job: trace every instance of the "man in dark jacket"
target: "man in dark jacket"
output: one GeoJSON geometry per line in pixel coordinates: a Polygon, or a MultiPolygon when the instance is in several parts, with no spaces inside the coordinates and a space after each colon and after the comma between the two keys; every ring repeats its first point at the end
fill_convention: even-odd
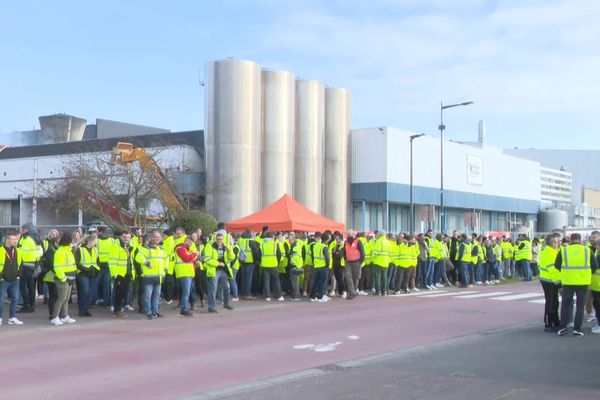
{"type": "Polygon", "coordinates": [[[22,256],[17,248],[18,241],[16,232],[6,235],[4,246],[0,247],[0,326],[2,323],[3,306],[7,293],[11,296],[8,325],[22,325],[23,323],[15,317],[17,303],[19,296],[19,278],[21,273],[22,261],[22,256]]]}

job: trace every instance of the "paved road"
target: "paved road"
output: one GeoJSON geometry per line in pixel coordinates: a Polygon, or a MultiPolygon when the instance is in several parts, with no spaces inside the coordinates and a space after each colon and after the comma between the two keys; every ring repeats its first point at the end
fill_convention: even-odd
{"type": "MultiPolygon", "coordinates": [[[[148,321],[134,315],[128,320],[113,320],[105,310],[95,311],[96,317],[70,326],[50,327],[42,310],[26,319],[26,327],[0,327],[0,357],[3,365],[12,365],[0,377],[4,393],[11,393],[10,399],[53,398],[67,399],[121,397],[153,399],[169,399],[184,398],[292,373],[309,374],[316,368],[332,365],[335,370],[340,363],[393,351],[431,345],[437,342],[528,323],[541,318],[542,306],[537,302],[542,296],[538,283],[529,283],[462,290],[454,289],[401,297],[361,297],[352,301],[338,300],[323,304],[306,302],[265,303],[261,301],[241,302],[235,311],[209,315],[201,313],[190,319],[179,318],[175,311],[168,311],[165,319],[148,321]],[[36,377],[34,385],[23,385],[31,376],[36,377]]],[[[531,330],[532,335],[540,335],[537,330],[531,330]]]]}

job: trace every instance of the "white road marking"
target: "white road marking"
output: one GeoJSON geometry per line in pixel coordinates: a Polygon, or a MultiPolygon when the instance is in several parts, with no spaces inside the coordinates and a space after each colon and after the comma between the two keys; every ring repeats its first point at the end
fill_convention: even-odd
{"type": "Polygon", "coordinates": [[[523,294],[518,294],[514,295],[506,296],[491,298],[493,300],[506,301],[523,299],[537,297],[544,296],[543,293],[525,293],[523,294]]]}
{"type": "Polygon", "coordinates": [[[486,293],[472,294],[468,295],[456,296],[458,298],[468,299],[472,298],[476,298],[487,297],[504,295],[512,293],[513,292],[490,292],[486,293]]]}
{"type": "Polygon", "coordinates": [[[356,335],[351,335],[346,337],[349,339],[352,340],[358,340],[360,337],[356,335]]]}
{"type": "Polygon", "coordinates": [[[540,304],[545,304],[545,299],[539,299],[537,300],[530,300],[527,302],[531,303],[540,304]]]}
{"type": "Polygon", "coordinates": [[[292,347],[295,349],[301,350],[306,349],[311,349],[315,347],[315,345],[313,344],[299,344],[301,345],[296,345],[292,347]]]}
{"type": "Polygon", "coordinates": [[[422,296],[420,297],[426,298],[443,297],[448,296],[452,296],[466,294],[471,294],[478,293],[478,291],[460,291],[456,292],[444,293],[440,294],[436,293],[431,293],[427,295],[422,296]]]}
{"type": "Polygon", "coordinates": [[[341,342],[334,342],[336,343],[321,344],[317,345],[314,349],[315,352],[327,352],[331,351],[336,350],[337,346],[343,343],[341,342]]]}

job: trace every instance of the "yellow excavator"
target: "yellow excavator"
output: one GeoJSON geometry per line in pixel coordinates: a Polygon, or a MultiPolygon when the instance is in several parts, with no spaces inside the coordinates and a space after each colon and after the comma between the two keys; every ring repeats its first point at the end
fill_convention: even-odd
{"type": "Polygon", "coordinates": [[[112,151],[111,160],[111,165],[127,165],[137,161],[142,171],[154,182],[158,185],[160,197],[164,205],[170,214],[174,215],[183,210],[184,208],[169,182],[160,168],[151,155],[144,148],[135,148],[132,143],[124,142],[118,142],[112,151]]]}

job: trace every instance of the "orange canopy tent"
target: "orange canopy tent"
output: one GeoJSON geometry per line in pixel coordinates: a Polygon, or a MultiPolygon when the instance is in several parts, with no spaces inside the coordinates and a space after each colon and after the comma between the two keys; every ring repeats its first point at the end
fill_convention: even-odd
{"type": "Polygon", "coordinates": [[[278,200],[259,211],[255,213],[240,219],[231,221],[226,224],[226,228],[228,232],[241,232],[247,229],[256,232],[260,232],[263,226],[268,226],[270,231],[297,231],[312,232],[328,230],[335,231],[344,231],[344,224],[333,221],[309,210],[290,196],[285,194],[278,200]]]}

